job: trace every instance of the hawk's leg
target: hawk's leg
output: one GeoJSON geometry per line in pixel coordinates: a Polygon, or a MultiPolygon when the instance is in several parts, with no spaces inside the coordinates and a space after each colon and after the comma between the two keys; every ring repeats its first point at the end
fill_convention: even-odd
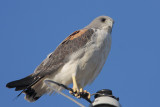
{"type": "Polygon", "coordinates": [[[83,97],[84,99],[84,97],[88,99],[90,99],[91,95],[90,93],[85,90],[84,91],[81,85],[78,89],[78,85],[77,84],[75,75],[72,75],[73,86],[72,90],[74,91],[69,91],[69,93],[78,98],[79,98],[83,97]],[[79,88],[80,88],[80,89],[79,90],[79,88]]]}
{"type": "Polygon", "coordinates": [[[73,92],[71,91],[68,92],[78,98],[80,98],[78,86],[77,84],[75,75],[72,75],[73,86],[72,90],[73,88],[73,92]]]}

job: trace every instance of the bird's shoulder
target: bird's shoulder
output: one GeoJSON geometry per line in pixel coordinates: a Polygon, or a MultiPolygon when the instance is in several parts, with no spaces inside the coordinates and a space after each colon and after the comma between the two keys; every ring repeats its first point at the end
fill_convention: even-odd
{"type": "Polygon", "coordinates": [[[87,31],[89,30],[87,29],[81,29],[83,30],[79,30],[75,31],[71,34],[64,40],[63,39],[62,44],[67,43],[65,42],[69,41],[73,40],[77,38],[81,38],[83,34],[87,31]]]}
{"type": "Polygon", "coordinates": [[[76,51],[82,47],[86,45],[85,44],[89,41],[92,36],[94,32],[94,30],[92,29],[80,29],[82,30],[78,30],[69,35],[68,37],[64,39],[56,49],[50,56],[50,57],[53,56],[58,56],[62,54],[62,56],[65,56],[72,53],[76,51]]]}

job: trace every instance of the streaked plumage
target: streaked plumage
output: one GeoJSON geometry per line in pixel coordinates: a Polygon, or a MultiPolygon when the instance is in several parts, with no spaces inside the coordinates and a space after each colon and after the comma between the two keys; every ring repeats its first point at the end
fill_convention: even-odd
{"type": "MultiPolygon", "coordinates": [[[[47,87],[44,83],[43,81],[47,79],[50,79],[63,84],[68,85],[72,83],[72,76],[74,75],[76,78],[77,83],[78,87],[84,87],[95,79],[101,70],[106,60],[110,50],[111,46],[111,33],[113,24],[113,20],[110,17],[106,16],[100,16],[95,19],[87,26],[83,29],[74,32],[69,36],[57,47],[55,51],[48,55],[46,59],[35,69],[34,73],[25,78],[15,81],[8,83],[7,86],[9,88],[16,88],[15,91],[23,90],[26,95],[25,99],[31,102],[35,101],[36,100],[44,94],[46,93],[50,93],[52,90],[47,87]]],[[[61,90],[61,88],[55,85],[55,89],[57,89],[61,90]]]]}

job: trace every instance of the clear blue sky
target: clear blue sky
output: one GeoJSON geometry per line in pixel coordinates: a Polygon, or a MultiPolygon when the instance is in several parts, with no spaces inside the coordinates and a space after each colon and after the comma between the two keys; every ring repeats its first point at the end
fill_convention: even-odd
{"type": "MultiPolygon", "coordinates": [[[[95,81],[89,86],[84,88],[93,93],[101,89],[107,88],[112,90],[114,95],[120,98],[120,103],[125,107],[159,107],[160,87],[160,11],[159,0],[79,0],[81,1],[73,0],[56,0],[58,1],[50,0],[1,0],[0,4],[0,70],[1,74],[0,79],[1,83],[0,92],[0,98],[1,106],[9,107],[13,106],[18,107],[42,107],[46,106],[53,107],[57,106],[62,107],[66,106],[71,107],[76,107],[76,105],[67,99],[60,95],[51,96],[47,95],[44,96],[34,103],[29,103],[23,99],[24,95],[21,95],[18,100],[12,101],[19,92],[16,92],[12,89],[8,89],[5,87],[6,83],[26,76],[32,73],[34,70],[48,54],[54,50],[62,40],[74,31],[82,28],[88,24],[96,17],[102,15],[106,15],[112,17],[115,21],[115,23],[112,34],[112,44],[111,51],[102,71],[95,81]]],[[[83,100],[77,100],[87,106],[87,102],[83,100]]]]}

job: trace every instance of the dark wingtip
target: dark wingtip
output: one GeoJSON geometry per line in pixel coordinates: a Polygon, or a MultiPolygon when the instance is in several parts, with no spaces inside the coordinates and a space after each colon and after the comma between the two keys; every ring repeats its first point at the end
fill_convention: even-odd
{"type": "Polygon", "coordinates": [[[32,74],[24,78],[18,80],[12,81],[6,84],[6,86],[7,88],[14,88],[17,87],[19,89],[20,86],[20,90],[22,88],[22,89],[29,85],[34,81],[34,77],[32,76],[32,74]],[[22,87],[23,87],[23,88],[22,87]]]}
{"type": "Polygon", "coordinates": [[[9,88],[15,88],[17,84],[16,85],[17,81],[16,79],[16,81],[12,81],[6,84],[6,87],[9,88]]]}
{"type": "Polygon", "coordinates": [[[7,88],[9,88],[8,82],[6,85],[7,88]]]}
{"type": "Polygon", "coordinates": [[[41,79],[44,77],[37,77],[36,79],[31,75],[29,76],[28,76],[19,80],[17,80],[7,83],[6,86],[8,88],[15,88],[15,91],[23,90],[22,91],[16,98],[17,98],[23,93],[27,94],[26,95],[26,100],[30,101],[28,102],[33,102],[37,100],[41,97],[41,95],[37,95],[37,93],[34,89],[30,88],[35,84],[41,79]]]}
{"type": "Polygon", "coordinates": [[[11,84],[11,82],[10,82],[6,84],[6,87],[9,88],[13,88],[11,84]]]}

